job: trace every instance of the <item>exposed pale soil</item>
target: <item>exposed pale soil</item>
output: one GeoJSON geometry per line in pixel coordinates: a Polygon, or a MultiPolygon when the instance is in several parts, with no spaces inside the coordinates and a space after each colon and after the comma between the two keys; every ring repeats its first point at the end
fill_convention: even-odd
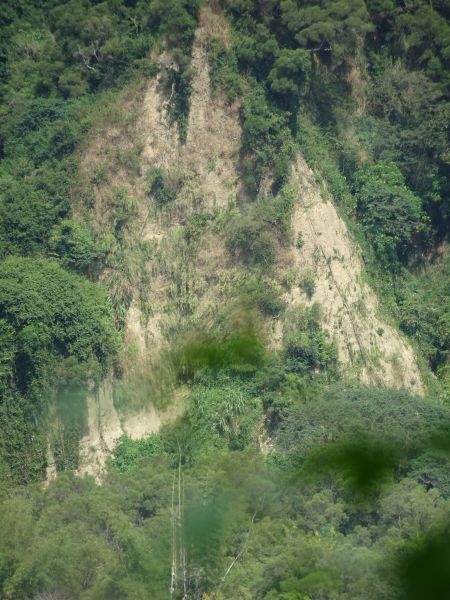
{"type": "MultiPolygon", "coordinates": [[[[125,186],[134,199],[135,214],[129,227],[127,241],[131,254],[143,244],[152,244],[152,255],[144,266],[144,272],[150,283],[143,287],[140,279],[143,275],[130,267],[129,284],[133,297],[128,311],[125,342],[136,350],[137,363],[164,346],[167,327],[182,318],[180,299],[191,302],[191,314],[200,316],[214,305],[224,304],[233,292],[241,287],[245,274],[238,266],[229,264],[220,236],[211,231],[204,235],[195,256],[189,256],[180,238],[180,227],[193,212],[215,212],[234,206],[240,188],[238,164],[241,141],[238,104],[227,106],[220,99],[212,97],[205,45],[208,36],[217,36],[228,44],[228,33],[220,16],[203,8],[193,48],[192,65],[195,70],[186,144],[180,145],[177,126],[170,121],[171,90],[163,85],[161,77],[149,80],[138,108],[139,115],[132,132],[111,126],[87,150],[81,166],[90,181],[102,169],[113,170],[105,182],[93,186],[94,206],[92,217],[100,228],[108,228],[108,203],[111,187],[125,186]],[[155,166],[176,175],[181,182],[181,189],[173,205],[163,211],[156,209],[146,193],[147,172],[155,166]],[[116,169],[110,145],[117,145],[125,152],[129,150],[134,131],[142,150],[139,156],[139,173],[131,176],[123,166],[116,169]],[[149,301],[150,315],[143,318],[142,301],[149,301]]],[[[319,303],[322,307],[324,327],[336,341],[341,363],[362,382],[395,387],[405,387],[419,393],[424,391],[415,355],[411,347],[394,328],[380,319],[377,297],[365,281],[361,256],[331,201],[323,198],[324,194],[303,158],[299,157],[292,168],[292,184],[300,190],[292,224],[292,244],[279,257],[276,276],[278,280],[288,267],[296,272],[296,282],[309,272],[314,272],[315,292],[309,299],[299,285],[293,285],[285,297],[289,305],[319,303]],[[294,244],[300,232],[305,242],[300,251],[294,244]]],[[[162,424],[181,410],[182,401],[166,411],[157,409],[150,403],[126,417],[120,417],[114,405],[112,380],[106,379],[88,402],[88,434],[82,439],[80,472],[99,476],[118,438],[125,433],[135,439],[158,430],[162,424]]],[[[271,322],[273,347],[281,346],[282,319],[271,322]]],[[[161,57],[161,63],[170,63],[169,55],[161,57]]],[[[103,277],[108,285],[106,272],[103,277]]]]}
{"type": "MultiPolygon", "coordinates": [[[[209,35],[217,36],[228,44],[227,33],[222,17],[205,8],[202,12],[193,47],[192,64],[194,71],[187,139],[184,145],[180,144],[177,125],[170,120],[171,90],[163,85],[161,75],[148,82],[135,126],[136,138],[142,146],[140,157],[140,176],[131,176],[123,166],[115,167],[117,155],[111,148],[121,148],[123,152],[132,151],[132,131],[109,125],[91,144],[80,163],[87,181],[96,181],[97,173],[106,168],[108,176],[104,183],[93,186],[95,201],[93,217],[98,228],[107,228],[109,213],[108,204],[112,188],[124,188],[135,200],[136,215],[129,237],[130,248],[146,242],[155,244],[154,258],[147,263],[146,270],[152,279],[148,289],[151,312],[149,318],[144,318],[141,309],[142,292],[138,281],[131,283],[133,298],[127,314],[125,342],[137,352],[136,361],[143,361],[146,354],[158,351],[165,343],[164,331],[176,312],[174,300],[179,293],[174,280],[180,277],[183,287],[189,288],[199,306],[207,306],[212,295],[211,286],[220,284],[218,269],[223,266],[224,254],[216,236],[207,236],[202,242],[198,257],[198,269],[193,279],[186,270],[187,256],[183,256],[184,249],[179,242],[178,227],[193,211],[213,211],[234,205],[239,186],[238,165],[241,137],[239,121],[239,105],[227,106],[218,98],[212,98],[205,44],[209,35]],[[156,210],[146,195],[146,175],[155,166],[177,176],[182,183],[176,202],[164,212],[156,210]]],[[[125,433],[132,438],[139,438],[158,430],[163,422],[177,414],[180,406],[162,411],[154,407],[151,402],[138,412],[121,417],[114,406],[112,381],[107,379],[88,399],[88,432],[81,442],[81,466],[79,472],[99,476],[118,439],[125,433]]],[[[161,65],[171,64],[170,56],[164,54],[160,59],[161,65]]],[[[102,276],[107,286],[109,273],[102,276]]]]}
{"type": "Polygon", "coordinates": [[[410,345],[390,324],[383,322],[379,315],[379,304],[375,294],[364,279],[364,271],[361,256],[356,244],[352,241],[344,221],[340,218],[333,204],[315,180],[314,174],[300,156],[292,168],[292,182],[298,187],[299,195],[292,222],[294,240],[301,234],[304,244],[300,250],[293,247],[293,259],[300,279],[312,271],[315,282],[315,289],[311,299],[296,285],[287,296],[288,302],[293,305],[300,303],[306,304],[319,303],[322,308],[324,326],[337,343],[340,361],[345,365],[357,366],[357,375],[360,382],[391,387],[404,387],[421,394],[424,390],[416,357],[410,345]]]}
{"type": "MultiPolygon", "coordinates": [[[[117,442],[121,436],[126,435],[132,439],[140,439],[158,431],[164,423],[175,418],[182,409],[182,398],[180,394],[169,407],[164,410],[159,410],[150,402],[137,412],[120,416],[114,405],[114,399],[112,377],[107,377],[101,384],[98,390],[87,397],[88,418],[86,435],[80,441],[80,467],[78,471],[79,475],[89,474],[99,479],[104,469],[107,459],[112,453],[117,442]]],[[[52,474],[48,474],[51,479],[52,474]]]]}

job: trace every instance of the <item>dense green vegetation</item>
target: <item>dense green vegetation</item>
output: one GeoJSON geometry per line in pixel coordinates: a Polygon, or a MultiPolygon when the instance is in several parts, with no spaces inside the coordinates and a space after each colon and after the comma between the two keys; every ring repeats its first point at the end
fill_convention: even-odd
{"type": "MultiPolygon", "coordinates": [[[[57,398],[75,397],[83,403],[82,388],[99,377],[118,350],[118,338],[109,299],[98,285],[79,276],[95,279],[106,250],[94,237],[89,224],[72,217],[71,190],[77,179],[77,146],[96,121],[105,90],[119,88],[136,77],[154,73],[155,66],[149,58],[149,52],[164,40],[174,54],[174,69],[169,74],[175,81],[177,110],[174,117],[180,119],[181,133],[186,116],[189,57],[198,6],[191,2],[148,3],[74,2],[33,2],[3,3],[0,15],[1,76],[0,91],[1,136],[0,193],[0,314],[2,347],[0,456],[6,463],[4,477],[22,483],[42,478],[46,465],[46,436],[49,407],[57,384],[57,398]]],[[[83,428],[82,410],[75,410],[79,417],[63,425],[64,435],[55,440],[54,452],[66,454],[64,436],[70,446],[76,445],[83,428]]],[[[67,463],[77,467],[76,451],[67,463]]]]}
{"type": "MultiPolygon", "coordinates": [[[[144,440],[121,439],[100,486],[91,477],[77,478],[78,443],[85,426],[85,394],[117,363],[126,308],[124,296],[111,297],[97,279],[112,253],[90,222],[74,211],[74,190],[78,186],[79,148],[95,126],[105,102],[113,103],[119,91],[159,72],[154,57],[164,49],[172,59],[160,80],[174,100],[170,116],[177,121],[181,143],[186,139],[192,72],[189,58],[201,2],[184,0],[20,0],[0,6],[0,453],[0,596],[6,600],[225,599],[298,600],[443,600],[449,597],[450,517],[450,364],[449,156],[447,138],[449,119],[450,14],[446,2],[353,0],[224,0],[207,3],[225,14],[230,24],[229,44],[212,37],[207,44],[213,94],[231,104],[239,99],[243,136],[240,160],[243,195],[225,215],[196,214],[187,218],[181,237],[190,252],[206,230],[217,227],[229,260],[247,271],[237,302],[191,329],[178,324],[161,370],[170,374],[170,386],[183,386],[187,400],[183,414],[144,440]],[[291,161],[300,149],[330,193],[361,246],[368,273],[400,328],[413,339],[436,379],[429,398],[416,397],[404,390],[375,389],[347,381],[340,368],[336,343],[324,330],[319,305],[288,307],[271,276],[288,241],[302,247],[303,239],[290,240],[291,215],[296,198],[288,180],[291,161]],[[279,349],[270,349],[263,324],[284,314],[279,349]],[[43,490],[49,443],[60,475],[43,490]]],[[[146,198],[162,213],[174,204],[181,185],[177,173],[156,166],[146,174],[146,198]]],[[[113,241],[119,247],[134,202],[122,188],[112,191],[113,241]]],[[[310,298],[315,284],[313,273],[299,283],[310,298]]],[[[166,396],[165,382],[151,382],[166,396]]]]}
{"type": "Polygon", "coordinates": [[[81,598],[168,598],[174,546],[187,552],[186,572],[177,568],[176,590],[182,590],[184,577],[189,597],[222,599],[239,597],[292,600],[307,598],[404,598],[416,580],[427,592],[415,590],[416,598],[439,598],[439,588],[448,589],[448,539],[441,534],[449,516],[448,453],[438,441],[440,432],[448,430],[450,412],[445,408],[403,393],[335,385],[306,400],[302,394],[299,376],[269,364],[252,376],[222,372],[214,381],[201,375],[193,387],[190,406],[182,420],[144,441],[122,440],[103,486],[96,486],[92,480],[61,476],[44,491],[28,487],[2,500],[2,539],[0,555],[2,594],[5,598],[34,597],[41,593],[81,598]],[[271,387],[284,392],[283,424],[269,461],[253,449],[252,435],[263,413],[262,401],[271,387]],[[416,572],[435,553],[435,544],[440,549],[432,571],[416,572]],[[180,512],[172,497],[178,497],[179,473],[183,492],[180,512]],[[370,439],[366,437],[367,425],[373,423],[370,439]]]}
{"type": "Polygon", "coordinates": [[[264,3],[236,0],[223,0],[222,7],[231,18],[233,51],[221,49],[219,41],[212,45],[210,56],[214,85],[232,99],[238,92],[236,81],[240,72],[245,78],[239,91],[243,94],[242,117],[244,135],[242,173],[249,194],[258,196],[265,179],[272,182],[273,191],[279,189],[286,180],[295,145],[299,145],[308,161],[323,178],[343,214],[350,220],[357,236],[364,240],[363,249],[368,270],[401,327],[409,334],[413,333],[427,357],[432,353],[440,358],[431,362],[433,369],[443,368],[448,357],[439,351],[446,343],[446,327],[441,327],[434,341],[434,350],[426,346],[430,319],[448,320],[447,302],[434,305],[435,316],[421,319],[414,307],[418,298],[414,290],[420,289],[432,270],[432,281],[447,281],[445,262],[437,260],[433,267],[428,267],[427,257],[447,240],[449,231],[448,80],[448,46],[450,27],[444,2],[431,5],[419,0],[404,5],[389,1],[382,4],[362,1],[301,3],[291,0],[273,0],[264,3]],[[426,38],[434,41],[426,47],[426,38]]]}
{"type": "Polygon", "coordinates": [[[1,426],[0,439],[1,457],[9,466],[13,477],[23,482],[42,477],[46,461],[45,420],[52,385],[57,384],[63,388],[63,373],[58,371],[59,364],[71,373],[84,363],[87,376],[95,374],[94,364],[105,367],[108,356],[117,346],[117,334],[113,326],[111,310],[103,290],[84,279],[66,272],[56,263],[39,259],[16,257],[9,257],[3,260],[0,269],[0,300],[2,361],[1,384],[1,426]]]}

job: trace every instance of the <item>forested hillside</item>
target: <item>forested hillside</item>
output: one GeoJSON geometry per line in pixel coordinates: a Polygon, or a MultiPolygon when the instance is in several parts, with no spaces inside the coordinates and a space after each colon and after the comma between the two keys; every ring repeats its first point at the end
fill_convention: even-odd
{"type": "Polygon", "coordinates": [[[0,597],[6,600],[236,600],[445,600],[450,598],[450,276],[449,230],[450,10],[445,0],[44,0],[6,0],[0,9],[0,597]]]}

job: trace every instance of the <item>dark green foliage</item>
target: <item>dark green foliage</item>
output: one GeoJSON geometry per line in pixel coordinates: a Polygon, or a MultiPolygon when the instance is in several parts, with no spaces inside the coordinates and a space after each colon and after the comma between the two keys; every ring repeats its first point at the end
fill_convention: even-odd
{"type": "Polygon", "coordinates": [[[0,203],[0,242],[2,255],[11,254],[35,254],[45,247],[52,227],[58,219],[58,210],[43,192],[37,190],[33,184],[25,179],[19,182],[3,183],[2,197],[0,203]]]}
{"type": "MultiPolygon", "coordinates": [[[[56,264],[40,259],[8,258],[0,266],[0,317],[12,325],[18,337],[22,355],[38,354],[43,348],[60,353],[63,356],[73,355],[80,360],[86,360],[93,357],[103,363],[117,344],[117,335],[113,328],[111,318],[111,309],[103,291],[98,287],[77,276],[68,273],[56,264]]],[[[25,371],[22,378],[27,379],[25,371]]]]}
{"type": "Polygon", "coordinates": [[[192,402],[189,412],[189,419],[194,430],[205,432],[205,440],[219,448],[227,444],[231,450],[243,450],[250,444],[254,430],[258,420],[261,416],[261,403],[254,395],[250,386],[244,381],[223,377],[213,386],[208,382],[194,386],[192,393],[192,402]]]}
{"type": "Polygon", "coordinates": [[[286,184],[275,197],[269,197],[262,199],[257,203],[247,207],[239,214],[234,216],[228,224],[226,245],[233,257],[240,260],[245,264],[252,267],[270,268],[275,260],[278,246],[283,245],[290,241],[290,227],[292,211],[295,200],[295,190],[286,184]]]}
{"type": "Polygon", "coordinates": [[[249,302],[250,306],[255,306],[262,314],[277,318],[286,308],[286,304],[280,296],[280,290],[277,290],[271,280],[267,281],[256,276],[252,276],[247,281],[242,292],[243,298],[244,300],[249,302]]]}
{"type": "Polygon", "coordinates": [[[293,155],[292,141],[287,123],[287,116],[279,111],[273,109],[268,102],[261,87],[255,84],[249,92],[245,95],[242,107],[242,115],[244,139],[243,149],[246,154],[243,166],[245,181],[251,193],[258,194],[262,179],[272,173],[274,177],[274,182],[277,189],[286,181],[290,161],[293,155]]]}
{"type": "Polygon", "coordinates": [[[121,473],[126,472],[136,467],[142,459],[149,458],[160,455],[162,451],[161,439],[159,435],[155,434],[146,439],[140,440],[132,440],[125,436],[120,439],[117,447],[114,452],[114,456],[113,463],[115,468],[121,473]]]}
{"type": "Polygon", "coordinates": [[[153,197],[158,205],[158,206],[162,207],[175,199],[177,194],[177,182],[171,180],[168,174],[164,173],[160,168],[154,168],[148,177],[150,186],[149,192],[153,197]]]}
{"type": "Polygon", "coordinates": [[[62,265],[67,268],[71,268],[81,272],[85,272],[94,266],[96,262],[102,257],[103,253],[100,247],[95,243],[87,226],[81,222],[75,222],[71,220],[62,220],[54,229],[49,240],[49,249],[51,254],[57,257],[62,265]]]}
{"type": "Polygon", "coordinates": [[[309,271],[304,274],[301,278],[299,282],[300,287],[310,300],[314,294],[315,288],[315,276],[313,272],[309,271]]]}
{"type": "Polygon", "coordinates": [[[49,442],[57,471],[74,470],[79,467],[80,450],[79,445],[80,440],[87,432],[88,417],[87,410],[88,380],[93,383],[101,378],[101,367],[95,359],[87,361],[79,361],[74,355],[62,360],[55,360],[54,365],[51,416],[48,430],[49,442]]]}
{"type": "MultiPolygon", "coordinates": [[[[51,386],[58,381],[61,387],[63,378],[56,368],[60,360],[72,357],[74,361],[71,370],[80,363],[92,361],[105,365],[108,357],[116,351],[118,339],[112,323],[111,308],[101,288],[65,271],[55,263],[48,262],[43,259],[17,258],[10,257],[0,263],[0,318],[3,347],[0,416],[2,423],[0,442],[1,453],[8,464],[16,481],[24,482],[42,477],[46,458],[45,417],[51,395],[51,386]]],[[[79,418],[72,422],[62,421],[69,437],[81,433],[79,418]]],[[[61,388],[60,394],[71,395],[74,408],[83,406],[84,394],[76,395],[69,389],[61,388]]],[[[85,370],[84,377],[93,375],[95,369],[90,368],[85,370]]],[[[64,444],[64,435],[57,435],[59,445],[64,444]]],[[[75,414],[66,407],[63,415],[75,414]]]]}
{"type": "Polygon", "coordinates": [[[445,9],[441,15],[439,5],[435,6],[422,2],[417,2],[412,10],[404,14],[397,12],[395,20],[395,26],[401,37],[402,50],[405,54],[409,65],[423,68],[429,77],[438,81],[444,88],[449,86],[448,72],[450,56],[450,48],[449,44],[450,34],[450,27],[445,9]]]}
{"type": "Polygon", "coordinates": [[[166,1],[158,0],[152,0],[148,16],[148,22],[152,24],[158,24],[161,32],[169,46],[188,53],[192,44],[197,23],[196,19],[200,4],[200,0],[170,0],[166,1]]]}
{"type": "Polygon", "coordinates": [[[361,221],[380,258],[388,264],[395,263],[396,259],[406,260],[408,253],[418,242],[419,236],[427,231],[427,218],[422,209],[420,199],[409,190],[405,184],[403,176],[394,163],[378,163],[373,166],[356,173],[354,177],[354,186],[357,202],[357,210],[361,221]]]}
{"type": "Polygon", "coordinates": [[[188,219],[183,233],[185,238],[188,243],[193,244],[199,240],[206,227],[208,223],[212,218],[211,214],[204,212],[199,213],[195,213],[191,216],[188,219]]]}
{"type": "Polygon", "coordinates": [[[172,109],[170,115],[172,121],[177,122],[178,126],[180,142],[185,143],[187,136],[187,127],[189,111],[189,104],[192,87],[193,70],[188,66],[188,61],[184,58],[181,63],[180,70],[173,70],[169,82],[173,87],[175,94],[172,109]]]}
{"type": "Polygon", "coordinates": [[[10,80],[5,92],[10,95],[19,82],[20,72],[26,74],[27,93],[46,96],[58,94],[64,97],[77,97],[90,90],[113,85],[131,69],[138,67],[153,44],[149,32],[148,19],[136,8],[90,3],[82,7],[76,0],[65,4],[34,11],[23,16],[18,29],[6,32],[10,37],[10,48],[7,54],[10,80]],[[30,45],[33,49],[34,56],[29,53],[30,45]],[[35,32],[29,27],[30,23],[36,28],[35,32]]]}
{"type": "Polygon", "coordinates": [[[271,91],[275,94],[289,99],[290,106],[297,101],[301,93],[306,87],[311,68],[311,54],[301,49],[284,49],[280,51],[268,76],[271,91]]]}
{"type": "MultiPolygon", "coordinates": [[[[176,91],[174,118],[179,120],[180,132],[184,136],[189,104],[190,84],[189,55],[194,35],[199,2],[181,0],[137,2],[121,5],[114,2],[88,2],[82,5],[76,0],[63,3],[55,2],[50,6],[29,6],[12,14],[2,28],[2,53],[5,75],[0,90],[0,95],[9,100],[18,94],[28,98],[53,98],[57,96],[68,99],[82,97],[88,93],[122,85],[136,73],[149,73],[153,70],[149,54],[161,39],[166,40],[178,67],[174,72],[176,91]]],[[[68,132],[61,132],[60,136],[67,138],[65,144],[68,148],[68,132]]]]}
{"type": "Polygon", "coordinates": [[[260,217],[267,226],[271,227],[278,239],[281,245],[283,245],[290,242],[291,223],[292,213],[298,194],[298,190],[288,184],[281,188],[281,189],[275,197],[271,196],[261,199],[257,206],[256,210],[260,217]]]}
{"type": "Polygon", "coordinates": [[[227,248],[233,257],[240,260],[245,264],[251,266],[259,266],[267,269],[272,265],[275,259],[276,251],[276,242],[273,235],[267,229],[262,220],[256,220],[254,214],[241,214],[233,219],[230,223],[228,229],[228,235],[226,241],[227,248]]]}
{"type": "Polygon", "coordinates": [[[450,475],[449,470],[448,457],[442,455],[442,453],[434,451],[431,449],[415,459],[411,461],[410,469],[408,471],[408,477],[416,480],[428,490],[430,489],[437,488],[445,498],[450,498],[450,475]]]}
{"type": "Polygon", "coordinates": [[[38,255],[49,251],[49,240],[53,227],[63,219],[69,219],[71,215],[69,195],[70,186],[73,182],[76,169],[76,165],[71,155],[82,132],[82,123],[75,119],[70,107],[60,100],[40,99],[22,106],[19,102],[5,128],[5,159],[0,170],[0,252],[3,256],[7,254],[38,255]]]}
{"type": "Polygon", "coordinates": [[[293,370],[301,372],[329,370],[331,374],[337,365],[337,348],[320,326],[320,306],[316,304],[309,308],[301,306],[293,308],[288,312],[284,328],[283,343],[288,363],[293,370]]]}
{"type": "Polygon", "coordinates": [[[352,214],[355,208],[355,198],[352,196],[349,184],[339,168],[339,162],[333,151],[333,140],[305,115],[299,113],[298,118],[298,124],[297,141],[300,147],[302,153],[308,163],[314,170],[321,182],[325,181],[334,201],[337,205],[348,213],[352,214]]]}
{"type": "Polygon", "coordinates": [[[2,545],[0,552],[0,587],[3,598],[32,597],[40,594],[69,595],[82,598],[90,596],[98,599],[125,598],[141,598],[149,594],[155,598],[162,598],[167,592],[165,573],[166,560],[170,561],[169,546],[165,539],[165,529],[171,525],[167,513],[160,508],[169,498],[171,482],[170,474],[160,477],[150,470],[141,473],[144,485],[134,486],[124,494],[131,481],[113,479],[107,492],[97,487],[91,478],[81,479],[63,476],[51,486],[47,494],[36,490],[31,496],[21,495],[4,502],[1,513],[2,545]],[[26,552],[28,558],[25,565],[22,559],[26,552]],[[149,518],[155,514],[159,515],[154,521],[149,518]]]}
{"type": "Polygon", "coordinates": [[[397,570],[395,574],[399,579],[403,588],[402,600],[424,600],[428,598],[445,599],[448,595],[450,588],[450,578],[447,566],[450,559],[450,534],[447,524],[443,531],[433,532],[409,544],[396,562],[397,570]]]}
{"type": "Polygon", "coordinates": [[[317,52],[319,56],[329,54],[334,65],[339,66],[349,60],[350,56],[355,53],[365,34],[373,29],[364,0],[354,0],[344,3],[337,0],[329,2],[322,0],[317,1],[305,6],[300,2],[293,0],[284,0],[281,4],[281,19],[283,24],[288,30],[296,43],[303,47],[317,52]]]}
{"type": "Polygon", "coordinates": [[[440,489],[442,494],[447,494],[447,472],[450,457],[447,440],[450,423],[450,411],[431,402],[412,397],[404,391],[362,389],[339,386],[326,391],[321,399],[288,407],[277,440],[281,447],[288,451],[287,457],[290,464],[294,465],[295,478],[301,481],[332,480],[338,485],[349,502],[371,503],[400,477],[408,471],[408,476],[416,478],[426,489],[440,489]]]}
{"type": "Polygon", "coordinates": [[[174,358],[178,373],[181,378],[191,377],[204,371],[213,375],[218,373],[225,369],[234,372],[252,372],[264,362],[264,341],[258,323],[258,314],[250,311],[245,305],[232,307],[231,311],[225,311],[224,315],[219,315],[214,328],[205,328],[201,331],[193,332],[185,339],[178,342],[174,358]]]}
{"type": "Polygon", "coordinates": [[[40,412],[38,408],[20,394],[17,390],[11,389],[11,383],[7,386],[1,386],[0,419],[0,462],[4,462],[8,469],[8,478],[12,483],[25,485],[32,481],[42,481],[45,476],[45,472],[47,448],[47,442],[43,420],[38,420],[40,412]]]}
{"type": "Polygon", "coordinates": [[[423,199],[425,207],[433,220],[433,224],[440,235],[448,220],[447,186],[446,179],[448,175],[447,134],[449,119],[449,108],[438,85],[429,80],[422,71],[409,71],[400,61],[385,60],[377,67],[369,93],[373,117],[366,117],[358,127],[365,128],[363,143],[376,160],[395,161],[404,175],[409,186],[423,199]]]}
{"type": "Polygon", "coordinates": [[[450,343],[449,331],[450,333],[450,257],[446,256],[440,261],[426,269],[418,278],[407,277],[402,284],[397,287],[397,294],[400,312],[400,324],[403,330],[417,341],[423,354],[435,370],[444,365],[448,362],[450,343]]]}
{"type": "Polygon", "coordinates": [[[313,449],[306,457],[305,462],[302,466],[301,475],[307,477],[331,477],[349,493],[352,501],[359,500],[366,500],[378,494],[394,481],[394,475],[401,459],[401,454],[393,443],[382,438],[368,435],[364,436],[353,435],[348,439],[330,444],[323,448],[313,449]]]}
{"type": "Polygon", "coordinates": [[[294,407],[282,427],[278,440],[280,445],[302,455],[310,448],[329,442],[339,441],[347,437],[364,437],[368,431],[381,439],[395,443],[402,452],[407,448],[418,447],[422,444],[431,445],[430,437],[434,431],[446,431],[450,424],[450,414],[447,409],[435,403],[412,396],[404,390],[381,390],[360,388],[339,384],[325,391],[321,399],[294,407]]]}
{"type": "Polygon", "coordinates": [[[207,52],[208,50],[208,60],[210,64],[210,76],[211,86],[213,94],[217,94],[219,92],[223,94],[227,102],[231,103],[242,93],[242,87],[238,70],[236,57],[234,53],[226,49],[218,38],[212,38],[208,40],[207,52]]]}

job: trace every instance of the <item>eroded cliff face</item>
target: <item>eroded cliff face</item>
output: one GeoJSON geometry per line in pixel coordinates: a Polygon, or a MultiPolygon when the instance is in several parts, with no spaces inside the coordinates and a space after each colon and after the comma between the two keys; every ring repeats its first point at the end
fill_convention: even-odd
{"type": "Polygon", "coordinates": [[[321,306],[324,328],[328,330],[337,343],[340,360],[344,367],[348,365],[361,383],[397,388],[403,387],[422,395],[424,391],[416,356],[412,348],[403,336],[380,316],[379,304],[376,295],[366,281],[362,259],[358,247],[352,240],[344,221],[340,218],[330,197],[317,183],[313,173],[300,155],[292,167],[292,180],[298,190],[298,200],[295,207],[292,224],[295,240],[300,235],[303,242],[302,247],[293,249],[294,263],[300,275],[312,274],[315,282],[314,292],[310,297],[298,286],[288,294],[287,299],[290,304],[304,303],[309,304],[317,302],[321,306]]]}
{"type": "Polygon", "coordinates": [[[107,460],[111,455],[119,439],[125,435],[133,439],[142,439],[159,430],[163,424],[175,418],[182,410],[183,400],[182,393],[172,399],[170,406],[163,410],[156,408],[150,400],[138,410],[123,413],[117,409],[114,403],[114,383],[111,375],[102,381],[98,389],[87,396],[87,414],[86,433],[80,441],[80,466],[77,472],[81,475],[89,474],[99,479],[105,467],[107,460]]]}
{"type": "MultiPolygon", "coordinates": [[[[133,199],[132,210],[118,255],[123,266],[106,268],[101,278],[110,290],[120,275],[126,274],[124,286],[129,297],[125,331],[125,347],[134,349],[124,367],[124,378],[129,380],[166,346],[169,333],[185,320],[194,326],[229,300],[249,274],[242,265],[234,264],[225,250],[223,233],[207,227],[193,250],[183,238],[183,227],[193,214],[204,213],[215,218],[232,208],[236,210],[236,199],[240,193],[239,160],[242,134],[239,119],[239,104],[228,106],[212,95],[205,44],[209,36],[226,36],[226,24],[221,16],[203,9],[191,57],[194,74],[186,144],[180,144],[177,127],[170,119],[171,92],[159,76],[148,81],[139,98],[132,101],[130,109],[138,112],[134,122],[120,128],[108,123],[85,150],[80,169],[95,201],[90,215],[99,229],[111,227],[111,211],[107,202],[113,190],[124,190],[133,199]],[[148,197],[148,173],[156,167],[177,180],[177,198],[161,212],[148,197]],[[139,164],[132,175],[124,165],[115,165],[111,152],[111,143],[128,151],[139,144],[139,164]],[[103,168],[110,171],[110,176],[99,182],[95,175],[103,168]]],[[[270,276],[279,284],[287,269],[296,274],[294,282],[284,295],[288,305],[320,303],[322,309],[323,326],[336,341],[341,366],[361,382],[394,387],[404,387],[421,394],[424,389],[414,351],[396,329],[381,318],[375,293],[366,282],[360,253],[329,197],[319,185],[303,158],[299,155],[292,166],[291,184],[296,196],[291,237],[270,276]],[[310,297],[302,291],[299,281],[307,273],[313,274],[316,288],[310,297]],[[300,234],[303,241],[301,249],[294,243],[300,234]]],[[[81,442],[81,473],[100,474],[119,437],[125,433],[134,439],[158,430],[162,424],[182,410],[183,395],[178,394],[178,402],[164,410],[155,408],[151,388],[145,404],[121,416],[115,407],[112,379],[108,378],[88,399],[88,430],[81,442]]],[[[282,317],[266,323],[274,347],[280,346],[283,321],[282,317]]]]}

